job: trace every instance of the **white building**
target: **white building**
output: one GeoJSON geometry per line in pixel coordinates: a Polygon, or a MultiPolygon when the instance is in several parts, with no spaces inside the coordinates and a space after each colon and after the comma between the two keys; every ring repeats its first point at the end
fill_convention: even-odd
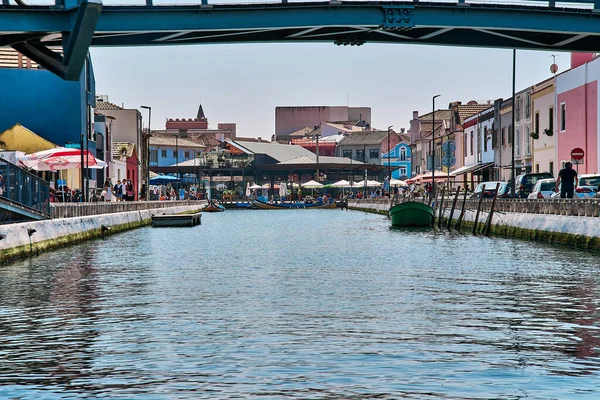
{"type": "Polygon", "coordinates": [[[556,161],[557,157],[557,135],[553,135],[554,127],[555,114],[554,110],[556,94],[555,89],[555,77],[549,79],[534,85],[532,94],[533,108],[533,123],[532,132],[535,133],[533,140],[533,158],[534,172],[549,172],[555,176],[558,174],[559,165],[556,161]],[[547,133],[551,133],[550,137],[547,133]]]}

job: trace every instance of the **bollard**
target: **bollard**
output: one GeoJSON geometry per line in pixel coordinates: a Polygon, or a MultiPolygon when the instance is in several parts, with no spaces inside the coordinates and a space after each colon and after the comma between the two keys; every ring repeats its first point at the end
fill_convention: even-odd
{"type": "Polygon", "coordinates": [[[593,201],[586,201],[584,205],[584,215],[587,217],[592,217],[593,215],[593,201]]]}
{"type": "Polygon", "coordinates": [[[597,200],[593,200],[592,203],[592,207],[591,216],[594,217],[598,217],[599,215],[600,210],[599,209],[599,204],[597,200]]]}

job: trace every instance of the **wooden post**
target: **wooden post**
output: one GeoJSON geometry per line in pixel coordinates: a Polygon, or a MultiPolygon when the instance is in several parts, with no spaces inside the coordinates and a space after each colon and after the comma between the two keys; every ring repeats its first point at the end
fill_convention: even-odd
{"type": "Polygon", "coordinates": [[[478,221],[479,216],[483,200],[483,189],[480,194],[478,206],[475,217],[474,224],[472,232],[474,235],[476,234],[478,221]]]}
{"type": "Polygon", "coordinates": [[[457,200],[459,195],[460,187],[458,185],[451,210],[448,221],[447,226],[448,229],[451,229],[452,220],[455,208],[456,208],[457,200]]]}
{"type": "Polygon", "coordinates": [[[436,212],[438,204],[437,198],[439,191],[437,189],[432,192],[432,196],[430,200],[429,204],[433,209],[433,215],[432,222],[432,226],[435,226],[435,220],[436,212]]]}
{"type": "Polygon", "coordinates": [[[491,206],[486,223],[484,225],[483,233],[487,236],[491,235],[490,234],[492,220],[496,202],[498,191],[499,191],[500,183],[497,183],[497,184],[491,206]]]}
{"type": "Polygon", "coordinates": [[[445,186],[443,186],[442,189],[441,193],[441,197],[440,202],[438,206],[439,207],[438,222],[438,228],[441,228],[442,219],[443,207],[445,192],[445,186]]]}
{"type": "Polygon", "coordinates": [[[456,224],[456,228],[460,233],[463,218],[465,213],[466,204],[467,192],[466,187],[465,189],[464,196],[463,200],[462,209],[456,224]]]}

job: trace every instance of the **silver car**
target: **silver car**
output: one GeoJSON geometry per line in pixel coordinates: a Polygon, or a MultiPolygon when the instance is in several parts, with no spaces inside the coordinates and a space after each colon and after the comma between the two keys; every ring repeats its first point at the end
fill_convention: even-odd
{"type": "Polygon", "coordinates": [[[555,193],[554,191],[556,184],[556,178],[548,178],[546,179],[541,179],[536,182],[527,198],[530,199],[547,199],[551,197],[555,193]]]}

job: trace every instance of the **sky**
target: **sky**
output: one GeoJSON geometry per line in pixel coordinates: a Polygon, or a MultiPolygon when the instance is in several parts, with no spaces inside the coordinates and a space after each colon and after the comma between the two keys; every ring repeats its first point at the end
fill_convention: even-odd
{"type": "MultiPolygon", "coordinates": [[[[152,129],[164,129],[166,118],[194,118],[200,102],[212,128],[220,122],[236,122],[238,136],[270,138],[275,128],[275,106],[343,105],[371,107],[373,128],[385,129],[392,124],[395,130],[408,127],[413,110],[423,114],[432,110],[432,96],[437,95],[436,108],[447,108],[451,101],[484,101],[512,97],[512,50],[404,44],[366,44],[362,46],[337,46],[333,44],[234,44],[115,48],[91,48],[96,83],[96,94],[109,95],[109,101],[127,108],[138,108],[142,105],[152,106],[152,129]]],[[[549,52],[518,50],[517,56],[516,91],[551,77],[550,66],[553,60],[549,52]]],[[[559,72],[569,69],[570,53],[555,53],[559,72]]],[[[148,111],[140,109],[146,127],[148,111]]]]}

